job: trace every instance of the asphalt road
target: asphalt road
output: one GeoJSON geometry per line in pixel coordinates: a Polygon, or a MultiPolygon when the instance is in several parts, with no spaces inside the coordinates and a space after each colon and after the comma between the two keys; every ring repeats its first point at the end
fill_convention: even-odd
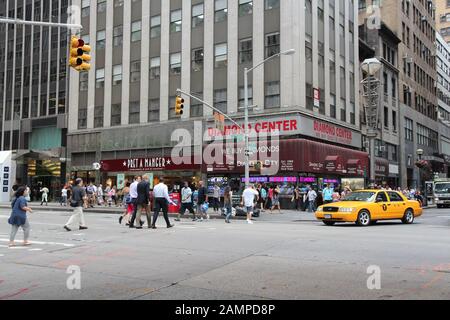
{"type": "MultiPolygon", "coordinates": [[[[351,225],[328,227],[312,219],[311,214],[290,212],[282,215],[264,215],[251,226],[240,220],[227,226],[222,219],[197,224],[187,220],[170,229],[164,228],[162,216],[157,230],[146,229],[140,230],[130,229],[118,224],[116,215],[91,213],[86,216],[90,230],[67,233],[61,228],[70,215],[66,212],[35,212],[30,217],[33,246],[27,247],[7,248],[10,226],[6,223],[10,210],[0,209],[0,299],[208,299],[450,299],[450,209],[430,209],[412,225],[403,225],[398,222],[383,223],[367,228],[362,228],[351,225]],[[67,279],[75,276],[66,272],[70,266],[79,266],[81,289],[68,290],[67,279]],[[368,290],[368,269],[371,265],[380,271],[380,289],[368,290]]],[[[22,240],[21,230],[16,240],[22,240]]]]}

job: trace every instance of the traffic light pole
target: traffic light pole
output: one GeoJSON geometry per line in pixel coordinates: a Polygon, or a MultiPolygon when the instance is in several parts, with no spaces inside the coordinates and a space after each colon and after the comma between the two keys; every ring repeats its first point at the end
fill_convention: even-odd
{"type": "Polygon", "coordinates": [[[36,21],[28,21],[19,19],[1,18],[0,19],[0,23],[14,24],[21,25],[39,26],[48,27],[59,27],[71,29],[76,29],[80,30],[83,29],[82,25],[78,24],[57,23],[50,22],[36,21]]]}
{"type": "Polygon", "coordinates": [[[177,89],[177,93],[180,94],[187,96],[191,98],[200,102],[208,107],[213,110],[222,115],[231,122],[237,126],[240,127],[240,125],[234,120],[225,114],[221,111],[210,104],[201,99],[198,98],[189,93],[185,92],[180,89],[177,89]]]}

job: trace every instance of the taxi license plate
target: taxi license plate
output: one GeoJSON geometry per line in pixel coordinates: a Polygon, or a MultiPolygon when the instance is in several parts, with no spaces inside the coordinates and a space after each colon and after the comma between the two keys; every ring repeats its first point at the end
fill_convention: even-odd
{"type": "Polygon", "coordinates": [[[332,219],[332,215],[330,214],[326,214],[325,217],[325,219],[332,219]]]}

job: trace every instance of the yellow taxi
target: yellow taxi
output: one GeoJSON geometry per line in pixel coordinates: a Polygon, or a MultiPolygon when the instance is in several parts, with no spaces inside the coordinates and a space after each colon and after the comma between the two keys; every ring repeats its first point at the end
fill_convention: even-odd
{"type": "Polygon", "coordinates": [[[319,207],[315,214],[316,218],[329,226],[333,225],[340,222],[353,222],[360,226],[368,226],[382,220],[400,220],[405,224],[412,224],[416,218],[422,215],[423,211],[419,202],[414,200],[409,200],[402,194],[396,191],[376,190],[363,190],[361,191],[356,191],[348,195],[339,202],[324,205],[319,207]]]}

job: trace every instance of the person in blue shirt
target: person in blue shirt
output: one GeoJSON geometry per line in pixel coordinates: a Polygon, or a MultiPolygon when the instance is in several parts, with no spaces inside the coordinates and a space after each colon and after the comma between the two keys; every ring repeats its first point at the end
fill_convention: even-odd
{"type": "Polygon", "coordinates": [[[326,184],[323,186],[325,187],[322,192],[323,196],[324,204],[328,204],[333,202],[333,197],[334,189],[326,184]]]}
{"type": "Polygon", "coordinates": [[[26,198],[28,195],[26,187],[19,187],[12,202],[12,212],[8,222],[11,226],[10,240],[9,245],[11,247],[15,246],[14,240],[20,226],[24,232],[24,239],[23,246],[29,246],[30,242],[28,241],[30,232],[30,227],[27,216],[27,212],[32,212],[32,209],[28,207],[26,198]]]}

